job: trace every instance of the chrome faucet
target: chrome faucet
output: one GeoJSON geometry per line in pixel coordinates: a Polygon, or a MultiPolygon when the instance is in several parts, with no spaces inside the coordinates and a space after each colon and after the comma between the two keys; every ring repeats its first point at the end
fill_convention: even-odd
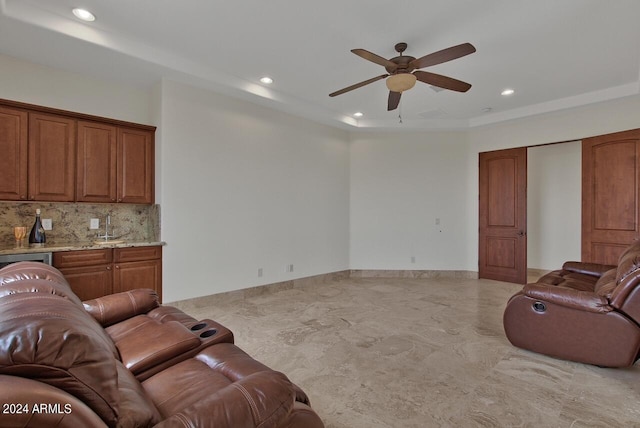
{"type": "Polygon", "coordinates": [[[105,234],[103,235],[97,235],[97,238],[101,238],[107,241],[110,239],[115,238],[115,236],[113,233],[116,230],[112,228],[112,234],[110,236],[109,231],[109,227],[111,223],[111,219],[110,215],[107,215],[105,225],[105,234]]]}

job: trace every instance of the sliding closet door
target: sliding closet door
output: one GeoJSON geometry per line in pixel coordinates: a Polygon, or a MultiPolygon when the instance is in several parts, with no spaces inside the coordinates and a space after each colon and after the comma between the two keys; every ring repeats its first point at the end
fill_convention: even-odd
{"type": "Polygon", "coordinates": [[[582,227],[582,261],[615,265],[620,254],[632,241],[640,236],[639,220],[638,216],[640,197],[639,175],[640,171],[640,130],[633,130],[589,138],[583,140],[582,227]]]}
{"type": "Polygon", "coordinates": [[[527,258],[526,215],[527,210],[526,205],[527,148],[513,149],[479,153],[479,277],[523,284],[526,282],[527,258]]]}

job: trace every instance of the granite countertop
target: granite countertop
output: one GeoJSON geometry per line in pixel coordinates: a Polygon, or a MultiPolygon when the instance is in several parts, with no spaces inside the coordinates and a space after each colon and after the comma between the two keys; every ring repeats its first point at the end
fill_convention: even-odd
{"type": "Polygon", "coordinates": [[[98,244],[92,241],[88,241],[86,242],[60,243],[44,244],[43,246],[35,247],[30,247],[28,243],[24,243],[22,247],[17,247],[14,245],[0,245],[0,255],[19,254],[68,251],[81,250],[87,250],[111,248],[121,248],[147,246],[163,246],[167,244],[163,241],[126,241],[118,243],[98,244]]]}

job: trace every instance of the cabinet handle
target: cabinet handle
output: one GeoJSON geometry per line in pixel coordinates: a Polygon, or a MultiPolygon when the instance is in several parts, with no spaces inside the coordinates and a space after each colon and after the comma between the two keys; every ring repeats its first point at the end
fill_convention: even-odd
{"type": "Polygon", "coordinates": [[[118,265],[114,266],[117,268],[115,269],[120,269],[120,266],[118,265]]]}
{"type": "Polygon", "coordinates": [[[106,269],[107,270],[111,270],[111,266],[107,266],[106,269]]]}

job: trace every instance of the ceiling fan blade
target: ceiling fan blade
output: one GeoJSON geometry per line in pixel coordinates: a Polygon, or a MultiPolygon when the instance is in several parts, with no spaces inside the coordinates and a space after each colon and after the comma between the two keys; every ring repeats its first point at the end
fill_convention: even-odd
{"type": "Polygon", "coordinates": [[[439,64],[468,55],[477,51],[475,47],[469,43],[465,43],[435,52],[414,60],[409,63],[409,66],[412,66],[416,69],[418,69],[439,64]]]}
{"type": "Polygon", "coordinates": [[[400,100],[401,96],[401,92],[395,92],[391,91],[389,92],[388,103],[388,111],[394,110],[398,107],[400,100]]]}
{"type": "Polygon", "coordinates": [[[362,49],[352,49],[351,52],[365,59],[385,67],[391,72],[397,68],[397,64],[387,59],[366,50],[362,49]]]}
{"type": "Polygon", "coordinates": [[[413,73],[419,81],[435,86],[459,92],[465,92],[469,90],[472,85],[468,83],[455,79],[445,76],[433,73],[418,70],[413,73]]]}
{"type": "Polygon", "coordinates": [[[350,91],[361,87],[382,79],[390,75],[386,74],[382,74],[384,75],[377,76],[375,77],[362,82],[357,83],[348,87],[342,89],[329,94],[330,97],[332,97],[343,94],[350,91]]]}

